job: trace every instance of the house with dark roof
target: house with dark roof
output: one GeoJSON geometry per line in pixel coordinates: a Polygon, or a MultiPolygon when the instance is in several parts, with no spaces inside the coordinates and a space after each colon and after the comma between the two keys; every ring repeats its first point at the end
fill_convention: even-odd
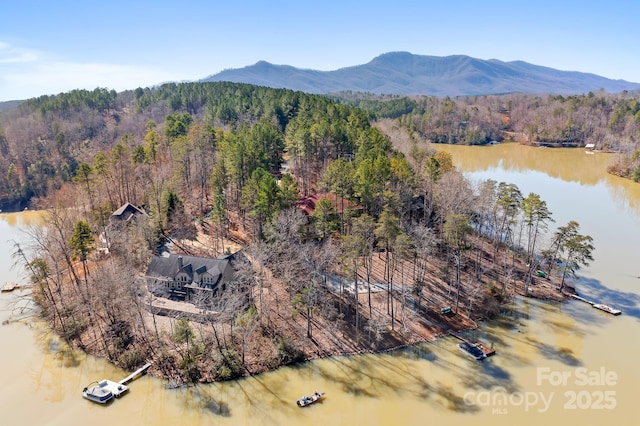
{"type": "Polygon", "coordinates": [[[184,300],[199,304],[205,303],[219,291],[224,291],[227,283],[233,279],[233,268],[231,264],[231,255],[216,259],[174,254],[167,256],[157,256],[153,257],[147,267],[146,278],[149,290],[156,295],[184,300]]]}
{"type": "Polygon", "coordinates": [[[110,215],[108,224],[104,230],[99,236],[99,245],[97,248],[98,253],[105,255],[109,254],[111,250],[120,245],[124,241],[126,241],[126,234],[131,224],[140,220],[146,221],[150,218],[145,211],[127,202],[110,215]]]}
{"type": "Polygon", "coordinates": [[[112,223],[128,223],[136,217],[148,217],[147,213],[141,209],[127,202],[118,209],[111,214],[110,221],[112,223]]]}

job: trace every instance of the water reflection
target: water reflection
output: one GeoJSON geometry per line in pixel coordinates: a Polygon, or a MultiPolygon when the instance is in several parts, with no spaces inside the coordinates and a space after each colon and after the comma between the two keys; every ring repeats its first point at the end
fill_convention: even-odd
{"type": "Polygon", "coordinates": [[[0,221],[6,223],[9,227],[14,228],[23,228],[30,225],[37,225],[42,223],[42,211],[36,211],[26,210],[26,211],[15,213],[0,213],[0,221]]]}
{"type": "Polygon", "coordinates": [[[583,185],[595,185],[602,180],[602,173],[613,160],[615,154],[599,153],[592,155],[586,155],[583,150],[579,150],[579,156],[576,149],[563,148],[545,149],[523,146],[513,143],[505,143],[492,146],[474,147],[451,145],[433,145],[435,149],[451,153],[457,167],[469,173],[492,169],[508,172],[528,173],[537,172],[568,182],[577,182],[583,185]],[[473,148],[473,155],[469,155],[469,148],[473,148]]]}
{"type": "Polygon", "coordinates": [[[567,183],[575,183],[584,187],[603,186],[616,203],[616,207],[624,210],[631,209],[640,215],[640,185],[634,182],[611,175],[606,172],[607,167],[615,160],[616,154],[608,153],[596,153],[588,156],[582,149],[561,148],[545,149],[523,146],[513,143],[506,143],[498,145],[481,147],[474,147],[450,145],[434,145],[434,148],[448,152],[453,156],[454,162],[459,169],[472,174],[482,172],[499,175],[509,175],[514,173],[527,175],[528,181],[545,180],[545,176],[551,177],[567,183]]]}
{"type": "Polygon", "coordinates": [[[412,360],[423,360],[432,362],[437,360],[435,353],[431,350],[432,345],[424,343],[425,344],[420,344],[403,348],[398,349],[394,352],[395,356],[400,357],[406,357],[412,360]]]}

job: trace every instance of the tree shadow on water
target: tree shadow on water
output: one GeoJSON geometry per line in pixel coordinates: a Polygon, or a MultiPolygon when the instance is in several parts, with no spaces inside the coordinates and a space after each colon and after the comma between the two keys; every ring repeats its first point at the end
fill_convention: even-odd
{"type": "Polygon", "coordinates": [[[226,403],[217,399],[209,392],[205,391],[209,386],[196,386],[187,390],[187,392],[193,393],[194,398],[188,398],[187,401],[191,401],[192,408],[200,410],[203,410],[220,417],[231,418],[231,407],[226,403]]]}
{"type": "MultiPolygon", "coordinates": [[[[371,398],[378,398],[384,390],[389,390],[399,394],[400,386],[381,377],[374,371],[375,367],[370,360],[366,356],[358,357],[358,362],[355,362],[355,358],[349,359],[342,359],[332,358],[334,369],[328,369],[320,368],[319,373],[323,378],[334,383],[340,384],[345,393],[357,396],[363,396],[371,398]]],[[[405,374],[403,371],[399,374],[405,374]]]]}
{"type": "Polygon", "coordinates": [[[488,358],[482,362],[482,371],[484,375],[492,378],[493,380],[502,382],[505,381],[512,381],[512,376],[508,371],[494,363],[488,358]]]}
{"type": "Polygon", "coordinates": [[[414,371],[412,366],[397,359],[398,355],[394,352],[390,354],[379,355],[372,357],[368,355],[351,358],[332,358],[333,363],[331,367],[322,367],[317,371],[324,379],[340,385],[345,393],[357,397],[374,398],[378,399],[390,397],[407,398],[426,400],[431,398],[434,394],[434,387],[418,372],[414,371]]]}
{"type": "Polygon", "coordinates": [[[559,361],[566,365],[570,366],[575,367],[579,366],[583,364],[581,360],[576,357],[571,349],[563,347],[557,347],[550,345],[540,343],[537,348],[539,351],[545,358],[559,361]]]}
{"type": "Polygon", "coordinates": [[[231,411],[229,406],[226,402],[219,401],[212,398],[210,399],[203,400],[203,408],[211,413],[221,417],[231,417],[231,411]]]}
{"type": "Polygon", "coordinates": [[[465,370],[462,378],[464,383],[467,388],[475,390],[489,390],[497,388],[505,389],[510,392],[516,392],[519,388],[514,381],[512,375],[506,370],[492,361],[490,357],[480,361],[468,361],[477,364],[477,368],[472,368],[465,370]]]}
{"type": "Polygon", "coordinates": [[[393,351],[393,355],[398,357],[402,357],[413,360],[422,360],[432,362],[436,361],[438,358],[432,350],[427,346],[430,345],[426,343],[424,344],[420,344],[408,346],[397,350],[393,351]]]}
{"type": "Polygon", "coordinates": [[[468,402],[465,397],[459,395],[449,386],[444,385],[438,382],[434,390],[437,396],[436,401],[440,406],[457,413],[473,414],[479,412],[479,407],[476,405],[468,402]]]}

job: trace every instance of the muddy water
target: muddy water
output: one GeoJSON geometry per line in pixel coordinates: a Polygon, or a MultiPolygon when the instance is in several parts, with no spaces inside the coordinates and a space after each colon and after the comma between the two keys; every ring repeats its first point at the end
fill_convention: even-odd
{"type": "MultiPolygon", "coordinates": [[[[636,338],[640,329],[640,268],[638,245],[640,238],[640,186],[605,175],[610,156],[602,154],[587,155],[581,150],[558,150],[499,145],[491,147],[442,147],[454,154],[454,162],[473,179],[488,179],[516,183],[525,195],[533,191],[545,199],[559,226],[572,219],[580,223],[582,232],[595,238],[595,262],[581,271],[577,286],[587,296],[623,309],[624,313],[615,318],[578,301],[561,304],[522,300],[503,319],[482,325],[476,337],[493,344],[498,354],[480,363],[462,356],[451,337],[393,354],[326,359],[231,383],[168,391],[163,382],[145,376],[131,383],[130,393],[104,407],[82,399],[79,391],[89,382],[104,378],[118,380],[128,374],[102,361],[66,349],[29,314],[29,302],[18,293],[0,294],[0,320],[13,319],[9,324],[0,326],[0,425],[170,424],[287,425],[423,425],[430,424],[467,425],[471,422],[498,425],[612,424],[629,425],[640,424],[636,398],[640,374],[636,361],[640,345],[636,338]],[[316,390],[327,392],[325,401],[302,410],[295,405],[296,398],[316,390]]],[[[11,261],[7,240],[21,238],[19,230],[29,218],[28,214],[0,214],[0,284],[20,278],[9,268],[11,261]]]]}

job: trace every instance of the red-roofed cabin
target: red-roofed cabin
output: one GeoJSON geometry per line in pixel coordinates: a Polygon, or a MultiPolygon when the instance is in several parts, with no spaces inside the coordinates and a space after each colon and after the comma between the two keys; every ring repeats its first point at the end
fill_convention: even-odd
{"type": "Polygon", "coordinates": [[[331,193],[324,194],[312,194],[304,197],[295,204],[307,215],[311,216],[315,209],[316,204],[322,199],[327,199],[333,203],[336,214],[340,216],[345,211],[350,210],[354,211],[362,210],[363,207],[348,200],[331,193]]]}

